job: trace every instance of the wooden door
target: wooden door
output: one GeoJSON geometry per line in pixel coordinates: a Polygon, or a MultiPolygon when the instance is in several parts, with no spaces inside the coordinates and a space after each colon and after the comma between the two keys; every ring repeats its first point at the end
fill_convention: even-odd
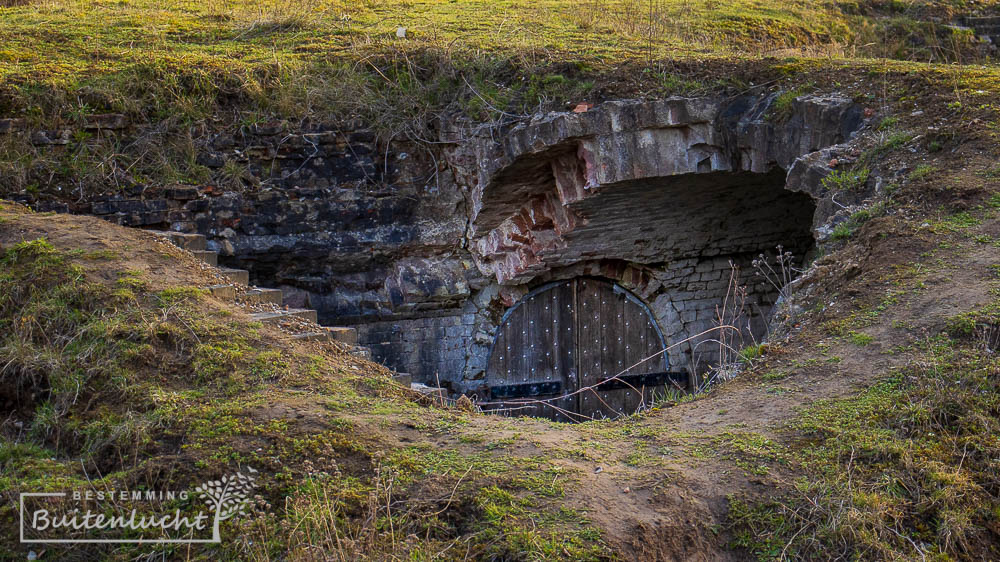
{"type": "Polygon", "coordinates": [[[491,393],[489,408],[509,414],[541,416],[560,421],[575,421],[613,417],[632,413],[650,402],[654,391],[671,381],[687,377],[686,373],[668,373],[666,358],[663,339],[648,308],[635,297],[617,285],[598,279],[581,278],[547,285],[530,293],[505,315],[497,334],[487,367],[487,380],[491,393]],[[655,354],[654,359],[637,364],[655,354]]]}
{"type": "Polygon", "coordinates": [[[571,421],[576,410],[576,396],[570,396],[576,382],[575,347],[575,284],[569,282],[545,287],[544,291],[535,291],[525,297],[506,314],[495,339],[488,364],[487,377],[491,395],[492,409],[502,413],[546,417],[560,421],[571,421]]]}
{"type": "Polygon", "coordinates": [[[580,381],[579,413],[589,418],[613,418],[633,413],[650,402],[654,389],[661,386],[669,377],[665,353],[660,353],[665,346],[649,310],[635,297],[616,285],[596,279],[579,279],[578,284],[578,298],[577,321],[580,327],[578,346],[580,357],[579,367],[580,381]],[[643,375],[661,375],[652,377],[643,375]]]}

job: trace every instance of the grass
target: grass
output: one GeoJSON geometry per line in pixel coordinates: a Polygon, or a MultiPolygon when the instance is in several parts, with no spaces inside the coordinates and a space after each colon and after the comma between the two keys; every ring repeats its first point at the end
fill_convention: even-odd
{"type": "Polygon", "coordinates": [[[912,181],[918,181],[928,177],[935,173],[937,170],[934,166],[923,164],[913,169],[908,175],[908,179],[912,181]]]}
{"type": "Polygon", "coordinates": [[[870,174],[869,168],[858,168],[860,169],[839,170],[835,170],[823,179],[822,184],[823,188],[832,191],[859,191],[863,190],[870,174]]]}
{"type": "Polygon", "coordinates": [[[730,500],[733,545],[748,550],[761,559],[774,559],[780,554],[793,558],[824,557],[834,551],[846,558],[881,559],[904,558],[955,559],[970,551],[995,552],[997,524],[1000,520],[1000,493],[996,485],[994,460],[1000,452],[997,410],[1000,394],[995,374],[1000,365],[994,356],[984,355],[974,339],[936,338],[927,342],[925,357],[855,397],[823,402],[805,409],[789,428],[801,437],[789,454],[801,471],[794,495],[762,501],[733,496],[730,500]]]}
{"type": "Polygon", "coordinates": [[[211,183],[233,190],[255,189],[258,181],[238,162],[214,171],[197,163],[196,155],[206,140],[190,131],[203,122],[235,132],[278,120],[332,122],[361,118],[386,139],[429,140],[440,115],[463,114],[479,121],[501,120],[562,104],[610,96],[658,96],[746,90],[752,81],[788,86],[775,105],[778,113],[829,71],[852,67],[886,76],[920,72],[956,91],[995,91],[999,72],[995,67],[953,68],[925,63],[978,60],[970,38],[939,22],[974,5],[960,0],[941,7],[914,2],[859,2],[846,7],[791,0],[770,3],[657,0],[646,4],[630,0],[541,1],[419,0],[410,2],[319,0],[184,3],[179,1],[127,0],[106,3],[83,0],[42,0],[0,10],[0,117],[24,118],[30,127],[73,131],[64,151],[34,146],[23,135],[0,136],[0,195],[61,196],[60,187],[71,184],[80,194],[136,184],[211,183]],[[89,114],[121,112],[137,127],[125,137],[81,130],[89,114]],[[873,61],[873,57],[896,58],[902,62],[873,61]],[[407,29],[405,38],[395,37],[399,26],[407,29]]]}
{"type": "MultiPolygon", "coordinates": [[[[75,124],[94,111],[110,109],[137,116],[148,112],[156,121],[169,115],[182,120],[206,118],[219,96],[238,94],[260,120],[266,114],[354,105],[352,100],[325,95],[314,88],[375,79],[392,81],[400,94],[421,86],[411,81],[430,68],[411,75],[421,50],[446,48],[457,53],[472,85],[493,105],[505,105],[504,94],[473,70],[490,62],[476,59],[476,52],[504,59],[514,56],[526,68],[544,61],[601,61],[660,58],[665,54],[704,54],[704,38],[713,37],[708,52],[728,55],[739,49],[768,49],[811,45],[829,41],[848,42],[851,34],[843,14],[799,1],[786,1],[781,9],[762,9],[748,0],[716,6],[674,1],[657,2],[652,12],[630,1],[597,1],[583,9],[576,3],[554,0],[537,3],[427,0],[415,2],[342,2],[337,0],[239,3],[215,0],[197,4],[143,0],[97,4],[76,0],[56,0],[0,11],[0,43],[5,45],[0,81],[7,86],[2,113],[75,124]],[[377,68],[366,62],[356,70],[354,62],[377,54],[377,68]],[[407,27],[407,39],[394,37],[399,26],[407,27]]],[[[529,107],[552,92],[564,89],[569,78],[560,74],[541,75],[527,88],[535,93],[529,107]]],[[[441,85],[454,88],[462,80],[441,85]]],[[[243,121],[255,119],[251,110],[243,121]]]]}
{"type": "MultiPolygon", "coordinates": [[[[559,504],[573,478],[543,457],[508,457],[503,450],[517,438],[466,440],[474,452],[444,449],[425,441],[406,447],[389,447],[367,417],[402,419],[419,434],[462,436],[471,414],[418,405],[391,383],[386,370],[331,349],[301,355],[252,324],[232,319],[199,289],[181,286],[160,288],[118,253],[103,252],[97,265],[89,253],[57,247],[43,237],[0,248],[0,347],[3,400],[16,405],[0,429],[0,515],[6,541],[16,542],[16,492],[77,489],[188,489],[199,479],[224,474],[239,466],[260,469],[260,485],[251,514],[224,528],[224,545],[209,548],[205,555],[225,559],[315,554],[316,545],[344,557],[432,559],[447,555],[510,559],[604,560],[611,556],[600,534],[582,514],[559,504]]],[[[93,546],[72,552],[87,558],[132,558],[140,553],[135,547],[93,546]]],[[[0,211],[11,225],[46,218],[4,208],[0,211]]],[[[186,514],[195,504],[175,506],[186,514]]]]}
{"type": "Polygon", "coordinates": [[[737,467],[753,475],[763,475],[768,474],[772,465],[779,464],[787,464],[788,460],[787,452],[784,446],[761,434],[749,432],[737,432],[727,431],[716,437],[713,442],[718,449],[725,451],[737,467]]]}
{"type": "MultiPolygon", "coordinates": [[[[608,60],[622,57],[659,57],[666,53],[732,53],[738,49],[773,49],[852,41],[851,18],[840,11],[794,0],[784,0],[779,7],[765,7],[743,0],[723,5],[660,0],[649,6],[623,0],[575,2],[548,0],[538,3],[428,0],[401,3],[380,1],[358,3],[327,0],[316,2],[259,0],[252,2],[211,1],[195,4],[141,0],[96,4],[74,0],[51,0],[1,11],[0,42],[5,45],[6,63],[0,67],[0,80],[29,88],[18,92],[61,90],[68,86],[92,86],[96,95],[78,100],[70,97],[59,111],[66,119],[80,119],[104,100],[127,104],[130,100],[114,98],[119,83],[114,76],[122,71],[152,77],[164,71],[189,69],[158,88],[163,96],[189,89],[210,95],[212,78],[252,90],[254,84],[273,79],[295,79],[288,73],[299,63],[342,57],[355,61],[378,50],[395,51],[451,45],[459,51],[516,52],[522,57],[608,60]],[[407,28],[407,37],[401,40],[395,37],[398,26],[407,28]]],[[[54,108],[22,99],[25,114],[32,115],[54,108]]]]}
{"type": "MultiPolygon", "coordinates": [[[[837,224],[831,232],[830,239],[834,241],[846,240],[851,237],[855,231],[871,219],[881,216],[885,214],[886,207],[884,203],[878,202],[868,207],[860,209],[851,214],[846,220],[837,224]]],[[[859,189],[856,185],[854,189],[859,189]]]]}
{"type": "Polygon", "coordinates": [[[794,100],[807,93],[813,86],[812,84],[805,84],[788,91],[782,93],[775,98],[770,117],[776,120],[783,120],[792,114],[794,100]]]}
{"type": "Polygon", "coordinates": [[[873,342],[875,338],[871,335],[859,332],[853,331],[848,334],[848,338],[851,343],[858,346],[865,346],[869,345],[873,342]]]}

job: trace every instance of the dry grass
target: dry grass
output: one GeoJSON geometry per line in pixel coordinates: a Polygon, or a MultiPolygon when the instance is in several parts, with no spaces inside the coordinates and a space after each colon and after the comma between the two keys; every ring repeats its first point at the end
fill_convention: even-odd
{"type": "MultiPolygon", "coordinates": [[[[219,559],[337,559],[420,560],[462,558],[595,560],[607,556],[599,535],[579,513],[550,505],[549,498],[564,496],[562,482],[556,483],[548,463],[529,458],[495,459],[492,450],[444,450],[419,436],[403,447],[383,424],[391,416],[402,416],[409,426],[455,427],[469,421],[456,412],[411,402],[417,398],[391,382],[384,367],[351,357],[335,344],[296,344],[275,330],[247,320],[238,304],[219,302],[195,287],[174,285],[180,278],[203,286],[212,281],[192,259],[175,248],[159,247],[146,235],[91,219],[46,216],[0,201],[0,404],[8,409],[0,424],[0,517],[5,545],[16,545],[17,491],[56,489],[190,489],[194,483],[229,472],[234,465],[260,470],[255,508],[237,527],[226,524],[224,543],[198,554],[219,559]],[[166,267],[154,280],[143,272],[166,267]]],[[[76,546],[67,550],[49,548],[50,556],[86,559],[133,558],[148,555],[148,546],[76,546]]]]}
{"type": "MultiPolygon", "coordinates": [[[[798,0],[767,4],[746,0],[724,3],[713,0],[544,0],[540,2],[475,0],[345,1],[210,0],[197,3],[163,0],[96,2],[85,0],[41,0],[28,7],[0,8],[0,117],[26,118],[31,128],[76,129],[85,115],[103,112],[126,113],[143,133],[122,143],[77,134],[68,150],[39,150],[24,139],[0,138],[0,195],[65,196],[67,189],[79,198],[108,186],[216,181],[238,186],[238,170],[218,178],[193,162],[197,141],[190,133],[194,125],[237,126],[276,118],[332,122],[360,117],[374,126],[382,139],[431,140],[433,123],[443,115],[462,113],[477,121],[503,121],[571,100],[592,99],[611,93],[661,95],[747,89],[750,80],[736,60],[753,60],[773,80],[776,71],[792,79],[802,71],[768,56],[812,56],[806,67],[854,65],[864,70],[888,72],[888,63],[840,57],[888,57],[924,61],[977,61],[972,44],[954,43],[950,29],[924,20],[931,15],[945,19],[968,4],[930,12],[917,2],[897,3],[888,11],[879,3],[861,3],[855,11],[798,0]],[[717,67],[727,76],[706,78],[717,67]],[[405,39],[395,36],[399,27],[406,27],[405,39]]],[[[894,72],[951,73],[951,67],[917,65],[898,62],[894,72]]],[[[993,67],[975,85],[999,83],[993,67]]]]}

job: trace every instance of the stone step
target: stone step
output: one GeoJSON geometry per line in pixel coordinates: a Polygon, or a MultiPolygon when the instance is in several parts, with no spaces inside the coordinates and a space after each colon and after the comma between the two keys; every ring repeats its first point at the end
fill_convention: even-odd
{"type": "Polygon", "coordinates": [[[363,359],[367,360],[371,360],[372,356],[372,352],[369,348],[360,346],[353,346],[349,352],[352,356],[363,359]]]}
{"type": "Polygon", "coordinates": [[[433,387],[417,382],[411,382],[410,388],[415,391],[432,398],[436,401],[445,401],[447,397],[447,391],[443,388],[433,387]]]}
{"type": "Polygon", "coordinates": [[[167,238],[174,244],[179,247],[191,251],[204,251],[207,247],[207,240],[205,236],[200,234],[194,234],[165,231],[150,231],[167,238]]]}
{"type": "Polygon", "coordinates": [[[218,266],[218,253],[214,251],[202,250],[192,250],[192,254],[198,259],[207,264],[213,266],[218,266]]]}
{"type": "Polygon", "coordinates": [[[211,295],[217,298],[227,300],[232,300],[236,298],[236,286],[229,284],[220,284],[207,287],[207,289],[211,295]]]}
{"type": "Polygon", "coordinates": [[[327,327],[326,329],[329,334],[330,339],[349,345],[354,346],[358,345],[358,334],[356,329],[351,327],[327,327]]]}
{"type": "Polygon", "coordinates": [[[220,272],[225,279],[231,283],[242,286],[247,286],[249,283],[249,274],[248,270],[224,268],[219,268],[220,272]]]}
{"type": "Polygon", "coordinates": [[[261,303],[271,303],[281,306],[283,301],[283,291],[279,289],[261,288],[254,288],[246,292],[243,298],[248,302],[261,303]]]}
{"type": "Polygon", "coordinates": [[[412,375],[407,373],[395,373],[391,376],[395,382],[405,387],[410,388],[412,384],[412,375]]]}
{"type": "Polygon", "coordinates": [[[329,341],[329,334],[325,332],[312,332],[306,333],[296,334],[292,336],[292,339],[307,341],[329,341]]]}
{"type": "Polygon", "coordinates": [[[257,321],[275,323],[294,318],[299,318],[305,320],[310,321],[315,323],[318,319],[316,311],[311,309],[291,309],[271,312],[263,312],[251,314],[251,318],[257,321]]]}
{"type": "Polygon", "coordinates": [[[335,341],[351,346],[350,354],[370,360],[371,354],[370,348],[356,345],[357,337],[356,332],[353,328],[349,329],[345,328],[324,328],[322,331],[298,334],[292,338],[310,341],[335,341]]]}

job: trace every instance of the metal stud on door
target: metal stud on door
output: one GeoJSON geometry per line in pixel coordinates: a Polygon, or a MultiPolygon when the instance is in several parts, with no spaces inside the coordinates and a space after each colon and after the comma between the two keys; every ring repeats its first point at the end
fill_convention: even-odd
{"type": "Polygon", "coordinates": [[[631,413],[650,400],[653,388],[679,380],[686,382],[686,373],[668,373],[665,352],[663,338],[649,310],[638,298],[615,284],[591,277],[548,284],[531,292],[504,316],[491,352],[487,370],[487,382],[491,389],[491,401],[504,403],[498,410],[512,414],[542,416],[561,421],[612,418],[631,413]],[[635,364],[652,355],[657,357],[630,369],[635,364]]]}

